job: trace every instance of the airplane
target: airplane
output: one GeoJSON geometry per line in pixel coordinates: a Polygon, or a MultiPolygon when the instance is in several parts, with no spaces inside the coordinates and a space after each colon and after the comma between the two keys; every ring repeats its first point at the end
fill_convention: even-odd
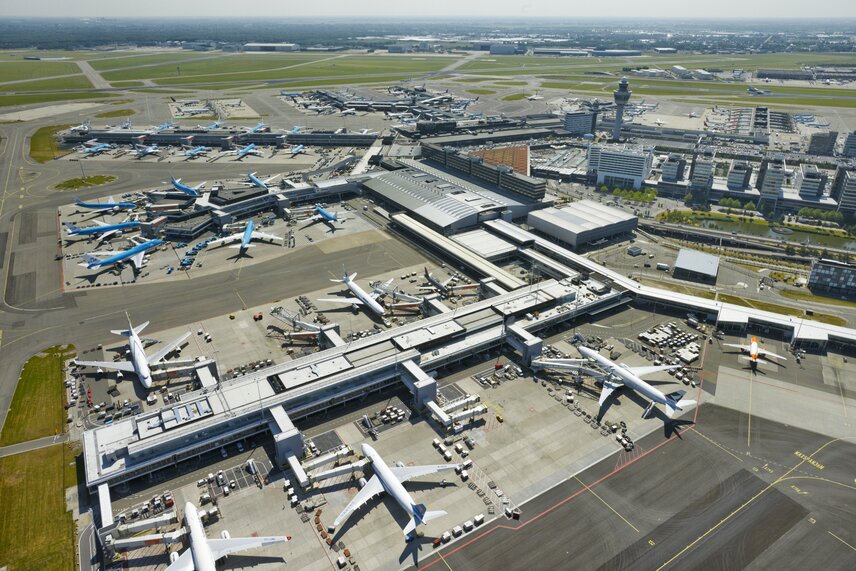
{"type": "Polygon", "coordinates": [[[157,144],[147,146],[143,146],[135,145],[135,156],[139,159],[144,157],[148,155],[158,155],[160,151],[157,144]]]}
{"type": "Polygon", "coordinates": [[[192,197],[200,197],[200,191],[204,186],[207,182],[203,182],[197,185],[192,187],[180,182],[183,179],[179,178],[171,177],[171,180],[168,182],[163,182],[163,184],[171,184],[175,190],[178,190],[192,197]]]}
{"type": "Polygon", "coordinates": [[[723,343],[722,345],[728,347],[732,347],[740,349],[741,353],[747,354],[749,358],[750,363],[753,368],[757,365],[759,357],[769,361],[770,358],[778,360],[787,361],[785,357],[776,354],[769,351],[764,348],[759,347],[757,336],[752,336],[748,345],[744,344],[723,343]]]}
{"type": "Polygon", "coordinates": [[[88,119],[86,122],[76,126],[71,127],[69,130],[72,132],[89,132],[91,123],[88,119]]]}
{"type": "Polygon", "coordinates": [[[371,311],[379,316],[383,316],[385,312],[384,307],[376,300],[380,296],[381,292],[374,291],[370,294],[366,292],[353,280],[358,275],[355,273],[348,275],[343,266],[343,279],[330,279],[331,282],[344,284],[355,296],[350,298],[333,298],[319,299],[319,301],[334,303],[343,303],[357,305],[367,306],[371,311]]]}
{"type": "Polygon", "coordinates": [[[553,360],[559,369],[578,370],[584,369],[585,364],[592,361],[597,364],[604,374],[594,373],[594,377],[601,377],[603,387],[598,403],[602,407],[611,394],[618,388],[627,387],[648,398],[650,403],[642,414],[642,418],[648,418],[656,404],[665,405],[667,417],[672,418],[675,413],[696,404],[695,400],[681,400],[686,391],[680,391],[667,395],[639,377],[656,372],[679,368],[678,365],[632,367],[622,364],[617,364],[601,355],[596,351],[587,347],[581,346],[578,350],[585,359],[569,359],[553,360]]]}
{"type": "Polygon", "coordinates": [[[77,148],[78,151],[87,155],[93,156],[112,149],[114,148],[114,145],[105,143],[98,144],[93,141],[94,144],[90,145],[86,142],[84,145],[77,148]]]}
{"type": "Polygon", "coordinates": [[[413,118],[413,114],[409,112],[394,113],[384,112],[387,119],[398,119],[413,118]]]}
{"type": "Polygon", "coordinates": [[[210,109],[204,108],[179,108],[179,112],[185,115],[200,115],[210,113],[210,109]]]}
{"type": "Polygon", "coordinates": [[[287,132],[290,134],[297,134],[301,132],[304,127],[302,126],[295,126],[287,132]]]}
{"type": "Polygon", "coordinates": [[[141,223],[137,221],[127,221],[116,224],[106,224],[96,220],[97,227],[80,228],[73,224],[67,224],[66,229],[68,236],[99,236],[99,241],[104,241],[110,236],[118,233],[120,234],[129,229],[135,229],[140,227],[141,223]]]}
{"type": "Polygon", "coordinates": [[[453,278],[450,278],[443,282],[442,282],[427,270],[427,268],[424,268],[423,276],[430,285],[431,286],[422,286],[416,289],[425,290],[430,290],[437,291],[443,294],[450,294],[459,289],[471,289],[479,287],[478,284],[467,284],[459,286],[453,285],[449,285],[453,278]]]}
{"type": "Polygon", "coordinates": [[[164,242],[159,239],[154,239],[134,246],[126,250],[117,253],[107,252],[94,252],[83,255],[84,263],[78,265],[90,269],[97,269],[105,266],[124,263],[128,259],[138,272],[142,266],[146,251],[153,248],[156,248],[164,242]],[[105,259],[99,259],[99,256],[105,256],[105,259]]]}
{"type": "Polygon", "coordinates": [[[221,127],[222,123],[219,121],[215,121],[215,122],[209,125],[205,126],[198,126],[201,128],[207,130],[217,129],[221,127]]]}
{"type": "Polygon", "coordinates": [[[116,202],[111,195],[105,203],[90,203],[84,202],[77,198],[74,199],[75,205],[81,208],[104,211],[109,210],[115,212],[122,210],[132,210],[137,207],[136,203],[123,201],[121,202],[116,202]]]}
{"type": "Polygon", "coordinates": [[[257,125],[251,128],[246,132],[251,133],[256,133],[260,132],[266,128],[268,126],[264,123],[260,121],[257,125]]]}
{"type": "Polygon", "coordinates": [[[292,98],[302,96],[302,92],[291,92],[281,91],[279,96],[290,97],[292,98]]]}
{"type": "Polygon", "coordinates": [[[349,218],[338,216],[338,212],[331,213],[324,209],[320,204],[315,204],[314,209],[316,214],[309,218],[309,224],[303,227],[305,228],[316,223],[322,222],[330,226],[331,230],[335,232],[335,227],[333,223],[337,222],[342,223],[349,218]]]}
{"type": "Polygon", "coordinates": [[[537,93],[532,95],[527,96],[527,100],[530,101],[542,100],[544,97],[537,93]]]}
{"type": "Polygon", "coordinates": [[[361,447],[363,455],[371,462],[374,474],[344,509],[336,518],[332,524],[335,529],[350,517],[352,513],[364,505],[374,497],[386,492],[409,514],[410,520],[402,530],[408,542],[413,538],[417,526],[446,515],[446,511],[427,511],[425,504],[417,504],[410,494],[402,484],[413,478],[457,468],[457,464],[448,464],[417,466],[405,466],[400,463],[391,468],[370,445],[363,443],[361,447]]]}
{"type": "Polygon", "coordinates": [[[165,571],[216,571],[216,561],[230,554],[279,543],[284,543],[291,540],[290,536],[249,537],[245,538],[232,538],[227,531],[222,531],[220,539],[208,539],[205,533],[202,522],[196,507],[192,502],[186,502],[184,510],[185,514],[184,518],[190,541],[190,547],[179,556],[177,552],[170,554],[171,562],[165,571]]]}
{"type": "Polygon", "coordinates": [[[656,125],[661,126],[667,123],[663,121],[659,118],[658,118],[654,121],[656,125]]]}
{"type": "Polygon", "coordinates": [[[132,127],[132,123],[130,119],[131,118],[128,118],[120,124],[119,128],[124,129],[131,129],[132,127]]]}
{"type": "Polygon", "coordinates": [[[226,237],[214,240],[209,243],[210,248],[216,247],[236,242],[241,242],[238,244],[230,247],[239,249],[239,255],[242,255],[246,250],[252,246],[251,242],[253,239],[267,241],[281,244],[284,242],[283,238],[260,232],[256,232],[254,222],[250,219],[247,223],[243,232],[236,233],[226,237]]]}
{"type": "Polygon", "coordinates": [[[178,347],[185,339],[191,335],[189,331],[178,338],[164,345],[154,354],[147,356],[139,334],[150,322],[146,322],[134,328],[126,312],[128,323],[128,330],[111,330],[111,333],[128,338],[129,352],[129,361],[121,362],[111,361],[107,362],[74,360],[75,365],[90,367],[96,367],[100,369],[111,369],[136,374],[143,388],[150,389],[152,385],[152,377],[150,367],[157,364],[178,347]]]}
{"type": "Polygon", "coordinates": [[[304,153],[305,153],[305,145],[301,144],[300,145],[292,146],[289,150],[289,152],[292,156],[293,157],[299,154],[304,153]]]}
{"type": "Polygon", "coordinates": [[[176,124],[170,121],[168,121],[154,128],[157,132],[168,129],[174,126],[176,124]]]}
{"type": "Polygon", "coordinates": [[[770,94],[773,92],[770,90],[764,90],[753,87],[749,87],[748,89],[747,87],[747,92],[753,95],[765,95],[770,94]]]}
{"type": "Polygon", "coordinates": [[[356,115],[356,109],[352,108],[346,108],[341,111],[341,115],[343,116],[350,115],[356,115]]]}
{"type": "Polygon", "coordinates": [[[264,180],[262,180],[256,177],[256,172],[252,172],[247,175],[249,183],[253,186],[266,190],[269,188],[268,185],[272,180],[276,179],[279,175],[275,175],[264,180]]]}
{"type": "Polygon", "coordinates": [[[257,149],[254,143],[252,143],[242,148],[237,148],[230,151],[226,151],[226,153],[230,153],[235,155],[237,158],[235,159],[239,161],[248,155],[251,154],[258,156],[262,155],[261,154],[261,150],[257,149]]]}
{"type": "Polygon", "coordinates": [[[204,146],[199,146],[194,148],[185,150],[184,154],[188,159],[192,159],[198,156],[204,156],[211,148],[204,146]]]}
{"type": "Polygon", "coordinates": [[[695,112],[691,112],[688,114],[688,118],[697,118],[698,116],[699,115],[695,112]]]}

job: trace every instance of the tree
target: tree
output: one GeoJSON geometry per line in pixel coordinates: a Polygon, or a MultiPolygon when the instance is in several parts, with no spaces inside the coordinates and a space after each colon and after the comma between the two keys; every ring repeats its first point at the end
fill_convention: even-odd
{"type": "Polygon", "coordinates": [[[608,192],[609,188],[605,185],[602,185],[599,190],[600,190],[600,192],[604,193],[608,192]]]}
{"type": "Polygon", "coordinates": [[[694,199],[694,198],[691,192],[688,192],[684,197],[684,202],[687,203],[691,203],[694,199]]]}
{"type": "Polygon", "coordinates": [[[743,205],[743,210],[754,211],[757,209],[756,205],[753,201],[749,201],[743,205]]]}

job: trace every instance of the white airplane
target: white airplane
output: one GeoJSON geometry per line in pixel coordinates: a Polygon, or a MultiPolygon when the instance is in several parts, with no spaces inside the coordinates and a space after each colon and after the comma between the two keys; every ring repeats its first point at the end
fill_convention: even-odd
{"type": "Polygon", "coordinates": [[[343,116],[350,115],[356,115],[356,109],[352,108],[346,108],[341,111],[341,115],[343,116]]]}
{"type": "Polygon", "coordinates": [[[409,514],[410,520],[402,530],[408,540],[412,539],[414,533],[417,526],[446,515],[446,511],[427,511],[425,504],[417,504],[402,484],[410,479],[456,468],[456,464],[429,465],[423,466],[403,466],[400,462],[394,467],[389,467],[376,451],[369,444],[361,444],[362,452],[371,462],[374,474],[333,522],[333,527],[336,528],[350,517],[352,513],[364,505],[372,498],[386,492],[409,514]]]}
{"type": "Polygon", "coordinates": [[[251,240],[257,240],[266,241],[274,243],[282,244],[284,240],[282,237],[255,231],[254,221],[249,220],[246,225],[244,231],[222,238],[214,240],[209,243],[209,247],[217,247],[236,242],[240,243],[230,247],[240,249],[239,255],[243,254],[248,248],[252,247],[251,240]]]}
{"type": "Polygon", "coordinates": [[[658,118],[654,121],[656,125],[661,126],[666,124],[666,122],[659,118],[658,118]]]}
{"type": "Polygon", "coordinates": [[[350,275],[343,269],[344,276],[341,280],[335,279],[329,280],[335,283],[342,283],[357,297],[345,298],[331,298],[319,299],[319,301],[334,303],[343,303],[355,305],[367,306],[371,311],[380,316],[384,315],[385,309],[376,299],[381,296],[381,292],[374,291],[370,294],[364,291],[357,283],[353,281],[357,274],[356,272],[350,275]]]}
{"type": "Polygon", "coordinates": [[[639,377],[656,372],[679,368],[677,365],[630,367],[624,364],[617,364],[601,355],[596,351],[586,347],[579,347],[579,351],[585,359],[559,359],[550,361],[554,368],[572,370],[585,370],[590,373],[584,366],[589,362],[593,362],[602,370],[603,374],[595,373],[591,376],[600,377],[603,387],[599,400],[601,407],[615,390],[623,387],[627,387],[646,397],[651,401],[643,413],[642,418],[647,418],[651,413],[655,404],[665,405],[667,417],[672,418],[675,413],[697,403],[693,400],[680,400],[686,391],[678,391],[668,396],[639,377]]]}
{"type": "Polygon", "coordinates": [[[423,276],[430,285],[428,286],[421,286],[416,289],[423,290],[429,290],[436,291],[443,294],[450,294],[459,289],[473,289],[479,287],[479,284],[450,285],[453,279],[451,277],[444,281],[441,281],[426,269],[425,267],[423,276]]]}
{"type": "Polygon", "coordinates": [[[173,552],[170,556],[171,562],[166,571],[216,571],[216,561],[230,554],[247,550],[290,541],[290,536],[251,537],[245,538],[232,538],[227,531],[221,531],[221,539],[208,539],[206,535],[196,507],[188,501],[185,505],[185,523],[190,539],[190,547],[179,556],[177,552],[173,552]]]}
{"type": "Polygon", "coordinates": [[[747,354],[753,367],[757,365],[759,357],[769,360],[770,358],[784,361],[788,360],[784,357],[776,354],[769,351],[764,348],[759,347],[757,336],[752,336],[749,345],[741,344],[724,343],[721,345],[728,347],[732,347],[740,349],[741,353],[747,354]]]}
{"type": "Polygon", "coordinates": [[[81,124],[76,126],[72,126],[69,130],[72,132],[89,132],[91,124],[90,120],[88,120],[81,124]]]}
{"type": "Polygon", "coordinates": [[[540,100],[544,99],[544,97],[537,93],[532,95],[527,96],[527,100],[532,101],[540,100]]]}
{"type": "Polygon", "coordinates": [[[148,321],[136,327],[132,326],[130,319],[126,314],[129,326],[127,330],[112,330],[111,333],[123,336],[128,338],[130,361],[120,362],[81,361],[75,360],[75,365],[94,367],[101,369],[111,369],[126,372],[135,373],[144,388],[150,389],[152,385],[152,378],[150,366],[157,364],[180,345],[192,333],[188,332],[176,339],[162,346],[160,350],[148,357],[138,334],[150,323],[148,321]]]}

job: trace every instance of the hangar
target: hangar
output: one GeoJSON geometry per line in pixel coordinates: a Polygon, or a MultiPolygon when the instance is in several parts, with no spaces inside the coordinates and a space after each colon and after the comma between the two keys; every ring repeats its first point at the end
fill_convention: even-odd
{"type": "Polygon", "coordinates": [[[571,204],[563,208],[549,208],[529,213],[527,220],[527,226],[568,245],[575,249],[585,244],[632,232],[637,228],[638,217],[614,208],[608,207],[592,200],[582,200],[571,204]]]}

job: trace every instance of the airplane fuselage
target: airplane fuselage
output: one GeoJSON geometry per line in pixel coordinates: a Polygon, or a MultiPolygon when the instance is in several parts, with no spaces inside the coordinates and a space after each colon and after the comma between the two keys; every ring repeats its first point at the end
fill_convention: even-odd
{"type": "Polygon", "coordinates": [[[195,571],[216,571],[216,562],[210,550],[200,517],[196,508],[192,503],[188,502],[185,505],[185,522],[189,531],[190,537],[190,548],[195,571]]]}
{"type": "Polygon", "coordinates": [[[152,384],[151,372],[143,345],[138,335],[131,329],[129,339],[130,359],[134,367],[135,372],[142,385],[147,389],[151,388],[152,384]]]}
{"type": "Polygon", "coordinates": [[[346,276],[344,283],[353,294],[376,314],[380,316],[384,316],[385,310],[382,305],[363,290],[357,283],[346,276]]]}
{"type": "Polygon", "coordinates": [[[162,240],[155,239],[144,243],[125,251],[109,257],[96,263],[87,264],[87,269],[93,269],[121,262],[132,257],[140,252],[144,252],[152,248],[155,248],[161,244],[162,240]]]}
{"type": "Polygon", "coordinates": [[[119,210],[126,209],[130,210],[136,208],[136,204],[129,202],[107,203],[91,203],[77,202],[76,206],[93,210],[119,210]]]}
{"type": "Polygon", "coordinates": [[[632,373],[622,365],[617,365],[604,357],[597,352],[586,347],[580,347],[579,350],[584,357],[594,360],[604,371],[619,378],[623,385],[641,394],[654,402],[665,405],[670,402],[667,396],[662,392],[632,373]]]}
{"type": "Polygon", "coordinates": [[[266,183],[255,176],[255,173],[249,173],[248,176],[250,182],[255,186],[262,189],[267,190],[268,186],[266,183]]]}
{"type": "Polygon", "coordinates": [[[67,228],[68,236],[87,235],[96,235],[112,231],[119,231],[132,228],[136,228],[140,226],[141,222],[126,222],[117,224],[86,228],[77,228],[75,229],[67,228]]]}
{"type": "Polygon", "coordinates": [[[396,478],[380,455],[369,445],[364,443],[362,446],[362,451],[366,458],[370,459],[375,474],[378,478],[383,488],[402,508],[407,513],[413,517],[413,507],[416,503],[400,481],[396,478]]]}
{"type": "Polygon", "coordinates": [[[254,230],[254,223],[251,219],[247,224],[242,236],[241,244],[240,249],[242,251],[249,248],[252,239],[252,235],[254,230]]]}

